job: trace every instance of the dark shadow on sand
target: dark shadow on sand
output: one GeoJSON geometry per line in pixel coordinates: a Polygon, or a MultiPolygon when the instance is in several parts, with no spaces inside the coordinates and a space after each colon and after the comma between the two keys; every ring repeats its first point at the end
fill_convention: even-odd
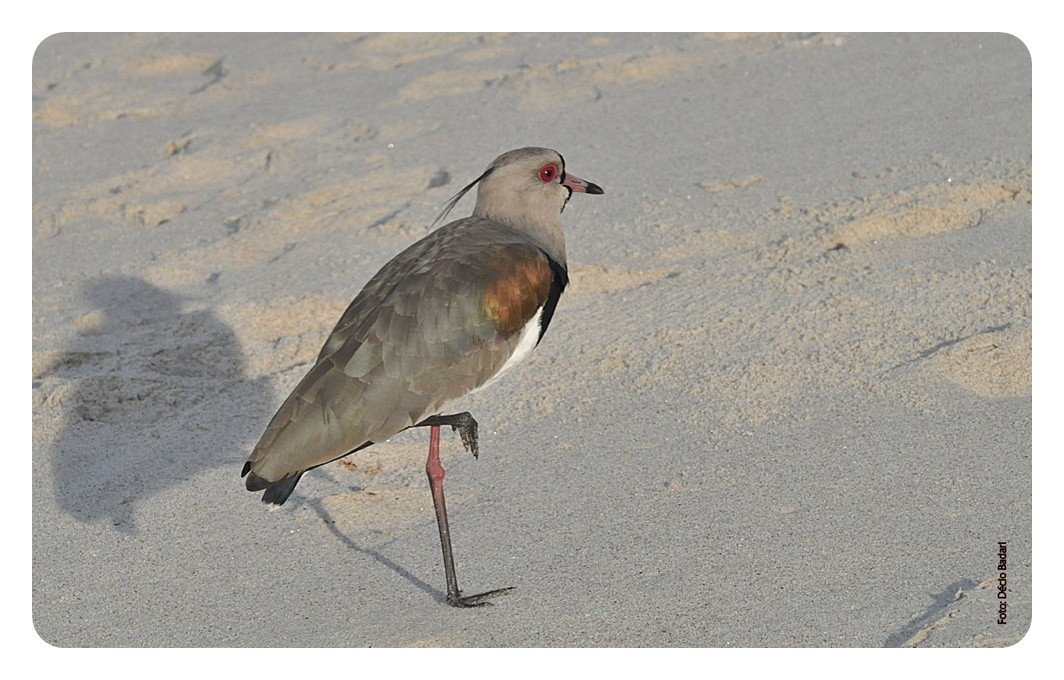
{"type": "Polygon", "coordinates": [[[307,500],[307,505],[314,509],[332,534],[354,551],[367,555],[398,574],[419,589],[435,598],[439,603],[446,603],[446,593],[428,584],[394,561],[384,555],[376,549],[364,548],[358,545],[336,527],[335,522],[320,500],[307,500]]]}
{"type": "Polygon", "coordinates": [[[938,620],[949,606],[958,599],[958,593],[970,591],[978,585],[975,581],[967,579],[961,579],[951,583],[938,593],[931,594],[932,603],[923,613],[908,623],[904,628],[893,634],[884,642],[883,646],[890,648],[902,647],[907,642],[920,630],[938,620]]]}
{"type": "MultiPolygon", "coordinates": [[[[244,487],[238,473],[250,450],[241,448],[249,433],[257,437],[279,403],[267,378],[249,378],[240,345],[234,331],[208,309],[191,309],[187,300],[136,277],[108,276],[89,281],[82,292],[88,309],[83,327],[68,347],[35,375],[35,389],[51,377],[54,391],[61,394],[62,426],[48,454],[58,503],[65,512],[85,523],[110,523],[118,532],[136,533],[136,508],[138,503],[214,467],[231,468],[233,487],[244,487]]],[[[354,551],[368,555],[438,601],[446,602],[446,593],[426,583],[376,549],[361,547],[340,531],[320,501],[297,495],[290,500],[313,508],[336,537],[354,551]]],[[[247,494],[247,513],[261,513],[262,522],[281,520],[266,514],[257,494],[247,494]]],[[[213,490],[204,488],[203,495],[209,498],[213,490]]]]}
{"type": "Polygon", "coordinates": [[[134,509],[138,502],[216,465],[234,465],[234,481],[239,468],[227,447],[207,423],[218,421],[218,412],[236,415],[242,407],[240,395],[254,389],[271,390],[247,377],[239,343],[233,331],[209,310],[185,310],[185,302],[174,294],[133,276],[104,276],[88,282],[82,292],[90,312],[74,341],[35,377],[35,384],[51,376],[62,378],[62,395],[63,423],[50,453],[55,493],[62,509],[83,522],[109,522],[122,532],[134,532],[134,509]]]}

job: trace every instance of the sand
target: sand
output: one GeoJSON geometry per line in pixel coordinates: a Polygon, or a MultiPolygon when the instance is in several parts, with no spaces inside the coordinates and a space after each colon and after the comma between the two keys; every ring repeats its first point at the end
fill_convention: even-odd
{"type": "Polygon", "coordinates": [[[1023,637],[1031,621],[1031,61],[1023,43],[1005,34],[539,35],[59,35],[42,42],[33,63],[33,624],[41,638],[56,646],[418,646],[973,647],[1010,645],[1023,637]],[[556,147],[573,173],[604,186],[605,196],[575,196],[564,213],[572,282],[538,351],[502,381],[453,405],[482,423],[479,461],[445,434],[444,455],[459,582],[466,592],[517,586],[494,606],[461,611],[446,607],[438,538],[424,471],[425,431],[414,431],[307,474],[288,504],[272,513],[243,487],[239,468],[279,403],[306,371],[340,312],[380,265],[428,230],[442,203],[506,149],[528,145],[556,147]],[[998,624],[999,541],[1007,543],[1007,624],[998,624]]]}

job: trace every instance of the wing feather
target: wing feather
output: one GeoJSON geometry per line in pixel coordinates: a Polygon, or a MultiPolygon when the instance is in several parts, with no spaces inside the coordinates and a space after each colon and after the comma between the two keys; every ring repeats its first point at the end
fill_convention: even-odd
{"type": "MultiPolygon", "coordinates": [[[[521,233],[486,219],[471,217],[441,227],[399,254],[374,276],[345,311],[324,344],[315,365],[283,403],[248,460],[258,482],[275,482],[341,457],[375,441],[380,442],[442,409],[444,404],[484,384],[505,364],[525,326],[542,309],[552,311],[567,281],[565,269],[521,233]]],[[[541,334],[551,314],[540,314],[541,334]]]]}

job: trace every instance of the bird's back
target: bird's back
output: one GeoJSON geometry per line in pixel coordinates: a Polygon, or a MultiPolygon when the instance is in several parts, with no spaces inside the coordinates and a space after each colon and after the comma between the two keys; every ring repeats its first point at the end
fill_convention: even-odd
{"type": "Polygon", "coordinates": [[[350,304],[325,343],[315,365],[279,409],[249,459],[249,487],[262,487],[331,461],[374,442],[380,442],[440,411],[444,404],[486,383],[511,357],[527,324],[549,303],[551,309],[565,283],[564,263],[553,262],[525,233],[485,218],[469,217],[443,226],[403,251],[381,269],[350,304]]]}

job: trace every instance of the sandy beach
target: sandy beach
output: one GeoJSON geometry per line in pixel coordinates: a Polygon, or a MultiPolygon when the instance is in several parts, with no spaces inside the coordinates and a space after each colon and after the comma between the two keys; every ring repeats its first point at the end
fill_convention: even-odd
{"type": "MultiPolygon", "coordinates": [[[[1024,43],[1006,34],[586,34],[544,35],[58,34],[40,44],[33,62],[32,410],[33,624],[42,640],[59,647],[999,647],[1020,641],[1031,622],[1032,79],[1024,43]],[[570,171],[605,188],[604,196],[575,195],[564,212],[571,282],[538,349],[501,381],[453,404],[481,422],[481,455],[475,460],[448,431],[442,445],[459,582],[469,592],[515,586],[493,606],[463,611],[446,606],[438,534],[424,470],[428,433],[419,428],[306,474],[288,503],[273,513],[243,486],[239,470],[279,404],[308,370],[341,312],[380,266],[428,231],[443,204],[507,149],[532,145],[558,149],[570,171]]],[[[450,215],[470,214],[469,196],[450,215]]]]}

